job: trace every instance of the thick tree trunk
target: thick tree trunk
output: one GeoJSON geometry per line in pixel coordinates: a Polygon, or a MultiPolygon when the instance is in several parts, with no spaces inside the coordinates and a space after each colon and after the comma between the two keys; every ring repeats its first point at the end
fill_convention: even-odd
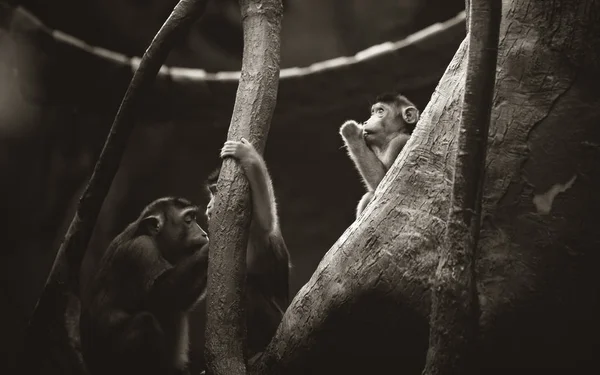
{"type": "MultiPolygon", "coordinates": [[[[600,239],[595,222],[600,205],[600,163],[600,93],[593,83],[600,77],[600,1],[538,1],[505,0],[500,37],[497,79],[489,140],[483,201],[483,215],[476,270],[480,305],[481,359],[484,373],[532,373],[532,369],[553,368],[577,368],[593,362],[597,346],[587,345],[598,334],[597,299],[600,284],[596,268],[600,239]]],[[[427,345],[427,321],[430,311],[430,289],[445,228],[456,147],[456,132],[462,101],[466,51],[464,42],[449,66],[410,141],[376,191],[375,198],[359,221],[352,224],[325,256],[313,276],[293,300],[269,348],[252,370],[262,374],[339,373],[420,373],[427,345]]]]}
{"type": "Polygon", "coordinates": [[[476,287],[475,268],[476,249],[479,237],[481,214],[481,201],[484,178],[488,134],[496,74],[497,51],[502,4],[500,0],[472,0],[469,11],[467,68],[462,111],[458,130],[456,158],[451,193],[450,211],[448,215],[445,239],[441,248],[431,298],[430,329],[429,344],[424,375],[477,374],[477,349],[479,309],[476,287]]]}
{"type": "Polygon", "coordinates": [[[85,370],[79,355],[72,347],[71,339],[77,343],[77,339],[70,336],[71,331],[76,333],[79,329],[72,329],[78,324],[79,288],[79,274],[83,258],[103,203],[119,166],[135,124],[135,114],[139,110],[139,106],[171,49],[180,37],[185,34],[204,11],[207,0],[181,0],[177,5],[145,53],[124,97],[90,179],[80,199],[78,207],[56,256],[45,286],[31,318],[20,363],[24,373],[42,373],[46,374],[81,373],[85,370]]]}
{"type": "MultiPolygon", "coordinates": [[[[252,213],[249,196],[249,185],[238,162],[228,158],[223,163],[218,182],[215,213],[209,224],[211,239],[209,259],[207,296],[206,358],[211,373],[215,375],[234,375],[246,373],[246,327],[244,302],[243,298],[246,275],[246,249],[248,241],[248,230],[252,213]]],[[[262,155],[264,149],[277,97],[279,74],[281,20],[283,12],[281,0],[241,0],[241,5],[244,33],[244,48],[241,75],[227,139],[239,141],[243,137],[249,140],[262,155]]]]}
{"type": "MultiPolygon", "coordinates": [[[[595,363],[597,348],[598,324],[598,297],[600,283],[597,270],[599,241],[596,220],[600,207],[600,153],[600,99],[597,91],[600,25],[598,1],[511,1],[505,1],[497,85],[487,162],[482,225],[477,274],[482,315],[480,321],[483,361],[488,367],[486,373],[532,373],[543,367],[569,369],[595,363]]],[[[327,254],[315,274],[293,302],[268,353],[258,365],[268,373],[288,369],[287,373],[327,373],[390,372],[390,368],[409,374],[421,372],[427,346],[430,280],[437,263],[437,250],[445,225],[456,130],[462,93],[464,47],[460,48],[440,83],[413,138],[382,185],[370,213],[359,223],[354,223],[327,254]]],[[[320,126],[324,118],[335,118],[335,112],[351,110],[359,117],[360,103],[394,81],[409,93],[428,85],[432,76],[414,78],[407,54],[437,72],[440,61],[447,61],[438,37],[402,44],[375,58],[351,59],[339,69],[316,67],[289,71],[282,83],[277,119],[296,133],[309,132],[317,146],[334,144],[321,141],[339,125],[320,126]],[[313,105],[314,113],[303,115],[296,103],[313,105]],[[345,93],[338,105],[331,100],[345,93]]],[[[110,58],[114,65],[73,47],[71,40],[48,38],[48,30],[25,33],[41,45],[50,45],[56,66],[42,66],[59,78],[46,88],[47,97],[65,103],[76,103],[92,114],[114,109],[113,103],[81,95],[82,87],[114,89],[105,95],[119,98],[130,77],[129,60],[100,49],[92,49],[110,58]],[[77,73],[79,64],[98,67],[93,75],[77,73]],[[106,87],[107,76],[116,85],[106,87]]],[[[157,88],[153,103],[162,104],[172,96],[193,93],[194,101],[178,102],[172,115],[180,125],[215,120],[215,114],[223,112],[234,95],[227,82],[238,82],[235,74],[207,75],[173,69],[161,75],[165,82],[173,78],[173,83],[157,88]],[[199,96],[207,99],[207,105],[197,106],[199,96]]],[[[317,194],[326,194],[330,208],[341,194],[325,182],[317,194]]],[[[31,81],[22,77],[22,92],[14,97],[38,105],[30,95],[31,81]]],[[[150,123],[165,121],[161,105],[151,105],[144,118],[163,117],[150,123]]],[[[325,168],[324,158],[311,164],[311,172],[325,168]]],[[[311,232],[299,230],[304,241],[315,240],[311,232]]],[[[178,127],[187,140],[195,132],[178,127]]],[[[31,216],[24,215],[22,227],[30,225],[31,216]]],[[[130,199],[119,202],[133,211],[130,199]]],[[[288,165],[281,179],[290,180],[288,165]]],[[[89,130],[100,124],[88,119],[89,130]]],[[[192,148],[182,140],[178,147],[192,148]]],[[[299,178],[315,175],[306,171],[299,178]]],[[[276,153],[278,159],[291,160],[276,153]]]]}

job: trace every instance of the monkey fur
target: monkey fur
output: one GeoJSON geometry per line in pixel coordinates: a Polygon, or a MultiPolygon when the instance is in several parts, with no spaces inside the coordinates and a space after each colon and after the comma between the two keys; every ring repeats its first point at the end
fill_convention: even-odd
{"type": "Polygon", "coordinates": [[[367,205],[371,202],[375,190],[407,142],[420,116],[419,112],[412,102],[400,94],[392,93],[381,95],[376,99],[376,103],[371,107],[371,116],[363,125],[352,120],[346,121],[340,128],[340,133],[345,144],[350,158],[359,172],[367,190],[357,205],[356,216],[358,218],[367,205]]]}
{"type": "Polygon", "coordinates": [[[188,350],[188,313],[203,296],[205,290],[208,256],[208,238],[206,233],[196,222],[197,208],[182,198],[167,197],[156,200],[146,207],[138,218],[113,240],[106,250],[91,284],[84,295],[80,324],[82,350],[87,367],[92,375],[109,374],[133,374],[156,375],[187,374],[188,350]]]}
{"type": "MultiPolygon", "coordinates": [[[[247,264],[247,276],[246,299],[248,351],[249,358],[263,351],[271,340],[289,304],[289,276],[290,264],[289,253],[280,229],[275,198],[271,179],[263,159],[250,142],[243,138],[239,141],[227,141],[221,151],[221,158],[231,157],[239,162],[249,183],[252,203],[252,214],[246,260],[247,264]]],[[[220,170],[216,170],[209,178],[207,183],[210,194],[210,201],[207,206],[206,216],[210,219],[215,206],[216,184],[220,170]]]]}

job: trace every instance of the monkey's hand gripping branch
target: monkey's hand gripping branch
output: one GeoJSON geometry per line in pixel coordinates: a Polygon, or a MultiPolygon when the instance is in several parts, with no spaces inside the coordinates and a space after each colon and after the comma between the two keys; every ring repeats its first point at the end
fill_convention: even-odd
{"type": "MultiPolygon", "coordinates": [[[[250,215],[248,182],[241,169],[234,160],[227,158],[223,163],[217,186],[216,204],[214,214],[209,224],[209,231],[212,237],[209,258],[207,300],[206,357],[210,372],[215,375],[231,375],[246,374],[245,345],[245,314],[242,297],[244,292],[246,267],[245,261],[250,215]]],[[[240,0],[244,33],[244,49],[240,79],[227,140],[239,141],[242,137],[247,138],[261,154],[264,148],[276,100],[279,74],[281,20],[283,11],[281,0],[240,0]]]]}

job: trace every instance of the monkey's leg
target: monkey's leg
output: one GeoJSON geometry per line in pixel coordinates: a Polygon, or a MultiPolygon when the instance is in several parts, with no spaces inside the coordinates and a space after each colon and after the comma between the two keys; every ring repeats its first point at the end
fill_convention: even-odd
{"type": "Polygon", "coordinates": [[[113,311],[108,318],[113,324],[108,327],[110,339],[106,342],[107,346],[91,348],[93,352],[94,362],[89,364],[100,373],[109,373],[117,375],[137,373],[149,374],[160,374],[168,370],[169,366],[166,354],[168,349],[165,344],[165,335],[157,318],[149,312],[141,312],[133,316],[123,312],[113,311]]]}
{"type": "Polygon", "coordinates": [[[373,197],[373,191],[369,191],[363,195],[357,206],[356,212],[356,216],[357,218],[371,201],[373,197]]]}
{"type": "Polygon", "coordinates": [[[148,312],[142,312],[135,315],[122,333],[120,344],[129,348],[139,348],[143,347],[149,343],[154,343],[161,340],[162,334],[162,330],[158,321],[154,315],[148,312]]]}

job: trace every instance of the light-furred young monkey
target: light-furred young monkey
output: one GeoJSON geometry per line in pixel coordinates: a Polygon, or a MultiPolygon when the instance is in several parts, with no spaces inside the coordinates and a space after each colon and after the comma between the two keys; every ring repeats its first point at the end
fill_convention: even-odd
{"type": "MultiPolygon", "coordinates": [[[[221,158],[231,157],[239,162],[249,183],[252,205],[252,215],[246,256],[247,268],[246,288],[247,336],[249,358],[263,351],[274,335],[289,304],[289,284],[290,262],[288,250],[281,233],[272,182],[263,158],[247,140],[242,138],[241,142],[235,141],[226,141],[220,153],[221,158]]],[[[209,177],[207,183],[210,193],[210,200],[207,206],[206,214],[209,220],[215,205],[216,189],[220,168],[209,177]]]]}
{"type": "Polygon", "coordinates": [[[419,112],[415,105],[402,95],[394,93],[386,93],[376,98],[376,102],[371,108],[371,117],[362,125],[352,120],[347,121],[340,127],[340,133],[347,147],[348,154],[353,161],[362,178],[367,190],[358,204],[356,211],[357,218],[372,199],[375,190],[409,139],[420,116],[419,112]]]}
{"type": "Polygon", "coordinates": [[[188,313],[203,296],[207,283],[208,239],[207,234],[196,222],[197,208],[183,198],[168,197],[159,199],[149,204],[137,219],[116,236],[107,249],[100,262],[98,270],[84,296],[81,313],[80,328],[82,351],[86,364],[92,375],[122,375],[141,374],[164,375],[187,374],[188,350],[188,313]]]}

